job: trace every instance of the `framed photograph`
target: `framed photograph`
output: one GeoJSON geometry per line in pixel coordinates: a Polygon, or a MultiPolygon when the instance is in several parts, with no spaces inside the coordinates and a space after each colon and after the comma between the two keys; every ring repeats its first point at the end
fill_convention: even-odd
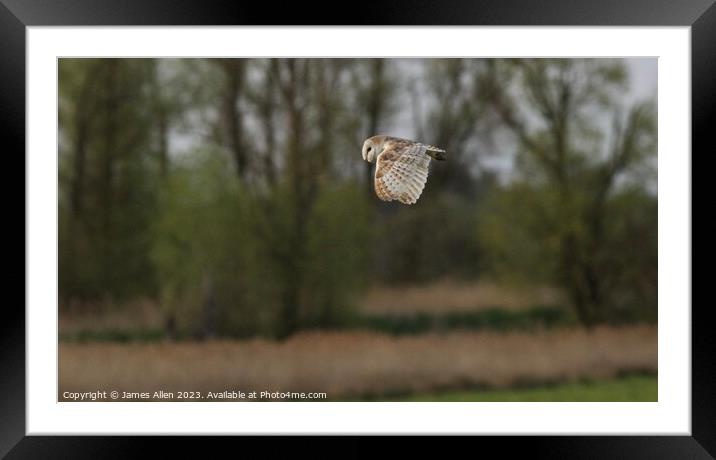
{"type": "Polygon", "coordinates": [[[549,452],[550,457],[712,458],[716,450],[712,339],[703,305],[692,308],[692,151],[712,151],[716,9],[711,1],[619,3],[557,2],[547,9],[528,2],[394,2],[350,14],[336,11],[319,17],[306,5],[277,8],[226,3],[62,1],[50,4],[1,0],[0,15],[3,60],[0,91],[7,152],[25,152],[25,305],[9,304],[3,337],[2,455],[51,458],[138,454],[135,434],[145,443],[160,442],[145,435],[371,435],[475,435],[504,449],[504,435],[521,437],[510,449],[549,452]]]}

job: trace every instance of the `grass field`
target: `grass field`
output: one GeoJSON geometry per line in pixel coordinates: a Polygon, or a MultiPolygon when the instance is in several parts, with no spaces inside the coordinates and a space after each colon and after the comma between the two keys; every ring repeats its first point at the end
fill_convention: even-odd
{"type": "Polygon", "coordinates": [[[656,400],[657,325],[605,326],[588,331],[563,322],[560,294],[549,287],[515,289],[484,282],[441,281],[423,286],[393,288],[377,287],[370,289],[357,307],[365,321],[353,329],[301,332],[282,342],[265,338],[165,341],[161,316],[155,303],[147,301],[112,309],[106,306],[60,311],[59,388],[61,396],[64,391],[116,390],[137,392],[152,391],[253,391],[326,392],[329,400],[502,401],[633,401],[656,400]],[[557,317],[533,317],[535,305],[552,305],[547,313],[558,313],[557,317]],[[532,327],[512,327],[527,321],[532,327]]]}
{"type": "MultiPolygon", "coordinates": [[[[565,308],[563,296],[556,289],[546,286],[526,287],[520,288],[504,286],[488,281],[461,281],[441,280],[418,286],[374,286],[356,301],[357,313],[362,315],[399,317],[420,314],[478,313],[498,308],[508,313],[520,313],[537,306],[565,308]]],[[[162,335],[163,321],[159,305],[152,300],[138,300],[127,304],[117,305],[100,303],[61,309],[59,317],[59,331],[61,336],[115,337],[122,336],[133,336],[162,335]]]]}
{"type": "Polygon", "coordinates": [[[448,391],[443,392],[427,393],[384,399],[389,401],[436,402],[538,402],[542,401],[557,402],[654,402],[658,400],[658,380],[656,375],[632,375],[608,380],[574,382],[526,388],[482,390],[448,391]]]}
{"type": "Polygon", "coordinates": [[[392,315],[424,313],[472,312],[496,308],[512,311],[521,311],[539,305],[565,305],[563,295],[556,289],[546,286],[523,287],[505,286],[488,281],[458,281],[445,279],[415,286],[373,286],[358,302],[358,308],[360,312],[368,314],[387,314],[392,315]]]}
{"type": "Polygon", "coordinates": [[[468,388],[478,386],[500,388],[585,379],[611,379],[628,372],[655,373],[657,368],[657,331],[655,326],[632,326],[628,327],[600,327],[588,332],[582,329],[561,329],[532,333],[459,332],[400,337],[368,332],[327,332],[299,334],[284,342],[264,340],[232,341],[133,343],[60,343],[59,392],[105,389],[132,391],[222,391],[231,389],[309,392],[324,391],[331,400],[367,395],[428,394],[437,390],[468,388]]]}

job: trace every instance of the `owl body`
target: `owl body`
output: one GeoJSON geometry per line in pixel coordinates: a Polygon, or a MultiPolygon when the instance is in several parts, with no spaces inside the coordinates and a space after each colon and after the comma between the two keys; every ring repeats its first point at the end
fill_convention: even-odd
{"type": "Polygon", "coordinates": [[[384,201],[391,201],[396,200],[404,204],[414,204],[421,195],[427,180],[429,165],[431,158],[441,161],[446,160],[445,150],[429,145],[409,140],[383,135],[371,137],[365,141],[362,150],[363,159],[369,162],[376,160],[375,181],[375,190],[378,197],[384,201]]]}

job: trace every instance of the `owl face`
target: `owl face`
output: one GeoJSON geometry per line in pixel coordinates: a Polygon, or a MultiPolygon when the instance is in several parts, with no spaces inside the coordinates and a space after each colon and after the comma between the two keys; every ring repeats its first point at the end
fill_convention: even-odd
{"type": "Polygon", "coordinates": [[[384,140],[384,136],[375,136],[366,140],[363,145],[362,150],[362,156],[364,160],[369,162],[373,162],[376,157],[380,154],[383,148],[384,140]]]}

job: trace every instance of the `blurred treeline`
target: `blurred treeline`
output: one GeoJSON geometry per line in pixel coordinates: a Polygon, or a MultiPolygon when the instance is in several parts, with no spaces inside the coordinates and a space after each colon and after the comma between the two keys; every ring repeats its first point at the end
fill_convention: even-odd
{"type": "Polygon", "coordinates": [[[485,276],[511,282],[560,286],[583,325],[624,320],[656,320],[657,284],[656,101],[627,105],[629,76],[622,60],[598,59],[61,59],[59,65],[59,308],[86,308],[98,304],[119,306],[134,299],[151,298],[161,306],[168,334],[284,337],[306,327],[334,327],[351,320],[354,300],[370,284],[419,283],[442,277],[475,279],[485,276]],[[373,191],[373,170],[359,156],[363,139],[381,132],[446,147],[450,161],[432,165],[428,182],[417,205],[380,203],[373,191]]]}

